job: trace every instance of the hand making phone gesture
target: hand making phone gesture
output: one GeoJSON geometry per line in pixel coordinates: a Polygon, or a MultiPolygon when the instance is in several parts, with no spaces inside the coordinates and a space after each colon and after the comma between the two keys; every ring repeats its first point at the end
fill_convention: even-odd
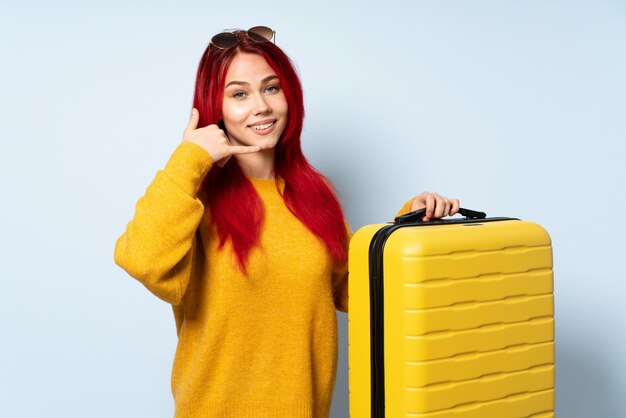
{"type": "Polygon", "coordinates": [[[214,124],[209,125],[201,128],[197,128],[199,117],[197,109],[193,108],[191,116],[183,135],[183,142],[186,141],[194,143],[202,147],[210,154],[212,158],[220,167],[224,165],[233,154],[241,154],[257,152],[260,150],[260,146],[235,146],[231,145],[227,136],[224,131],[214,124]]]}

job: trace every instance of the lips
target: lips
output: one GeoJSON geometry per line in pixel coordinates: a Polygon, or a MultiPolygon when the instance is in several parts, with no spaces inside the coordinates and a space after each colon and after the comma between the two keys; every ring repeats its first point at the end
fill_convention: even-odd
{"type": "Polygon", "coordinates": [[[254,134],[263,136],[271,134],[277,126],[277,119],[267,119],[269,120],[264,120],[248,126],[254,134]]]}
{"type": "Polygon", "coordinates": [[[253,123],[247,126],[253,129],[266,129],[276,123],[276,119],[264,119],[257,122],[253,123]]]}
{"type": "Polygon", "coordinates": [[[266,129],[274,125],[275,122],[273,121],[271,122],[261,124],[251,125],[250,126],[251,128],[258,131],[263,131],[261,130],[266,129]]]}

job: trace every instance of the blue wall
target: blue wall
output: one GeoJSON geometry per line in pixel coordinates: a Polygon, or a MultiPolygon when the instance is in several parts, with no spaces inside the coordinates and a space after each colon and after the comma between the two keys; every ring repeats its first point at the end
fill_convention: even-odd
{"type": "MultiPolygon", "coordinates": [[[[617,1],[413,1],[279,2],[242,1],[215,9],[216,2],[154,2],[5,2],[0,8],[0,115],[1,252],[3,257],[0,345],[0,417],[171,417],[174,409],[168,381],[177,339],[171,309],[113,264],[113,245],[134,213],[134,204],[180,141],[188,119],[196,65],[210,37],[225,28],[269,25],[277,30],[277,42],[296,63],[304,82],[307,114],[302,142],[310,161],[334,181],[353,228],[390,219],[403,202],[425,189],[461,199],[463,206],[486,211],[489,215],[517,217],[538,222],[550,232],[554,247],[557,328],[557,411],[560,418],[626,417],[623,393],[626,386],[626,339],[623,334],[625,275],[622,265],[626,135],[626,3],[617,1]]],[[[340,366],[332,417],[347,417],[346,316],[339,313],[341,331],[340,366]]]]}

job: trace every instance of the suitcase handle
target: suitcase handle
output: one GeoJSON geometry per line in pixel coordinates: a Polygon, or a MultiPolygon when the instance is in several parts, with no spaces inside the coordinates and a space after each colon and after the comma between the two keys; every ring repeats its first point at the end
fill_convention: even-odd
{"type": "MultiPolygon", "coordinates": [[[[423,222],[422,219],[426,213],[426,208],[423,208],[416,210],[395,218],[395,224],[401,224],[408,223],[423,222]]],[[[465,217],[465,219],[482,219],[486,218],[486,213],[472,210],[464,208],[459,208],[458,213],[465,217]]]]}

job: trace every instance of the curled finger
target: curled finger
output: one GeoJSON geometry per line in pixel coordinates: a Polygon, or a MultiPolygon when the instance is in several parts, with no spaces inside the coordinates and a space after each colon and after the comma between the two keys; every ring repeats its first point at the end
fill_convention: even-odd
{"type": "Polygon", "coordinates": [[[459,212],[460,207],[460,203],[458,199],[452,199],[452,206],[450,212],[450,216],[454,215],[459,212]]]}
{"type": "Polygon", "coordinates": [[[423,220],[427,221],[434,217],[435,203],[435,198],[433,194],[429,192],[426,196],[426,215],[423,219],[423,220]]]}
{"type": "Polygon", "coordinates": [[[435,205],[432,218],[441,218],[445,216],[445,203],[443,197],[436,193],[431,193],[434,197],[434,205],[435,205]]]}

